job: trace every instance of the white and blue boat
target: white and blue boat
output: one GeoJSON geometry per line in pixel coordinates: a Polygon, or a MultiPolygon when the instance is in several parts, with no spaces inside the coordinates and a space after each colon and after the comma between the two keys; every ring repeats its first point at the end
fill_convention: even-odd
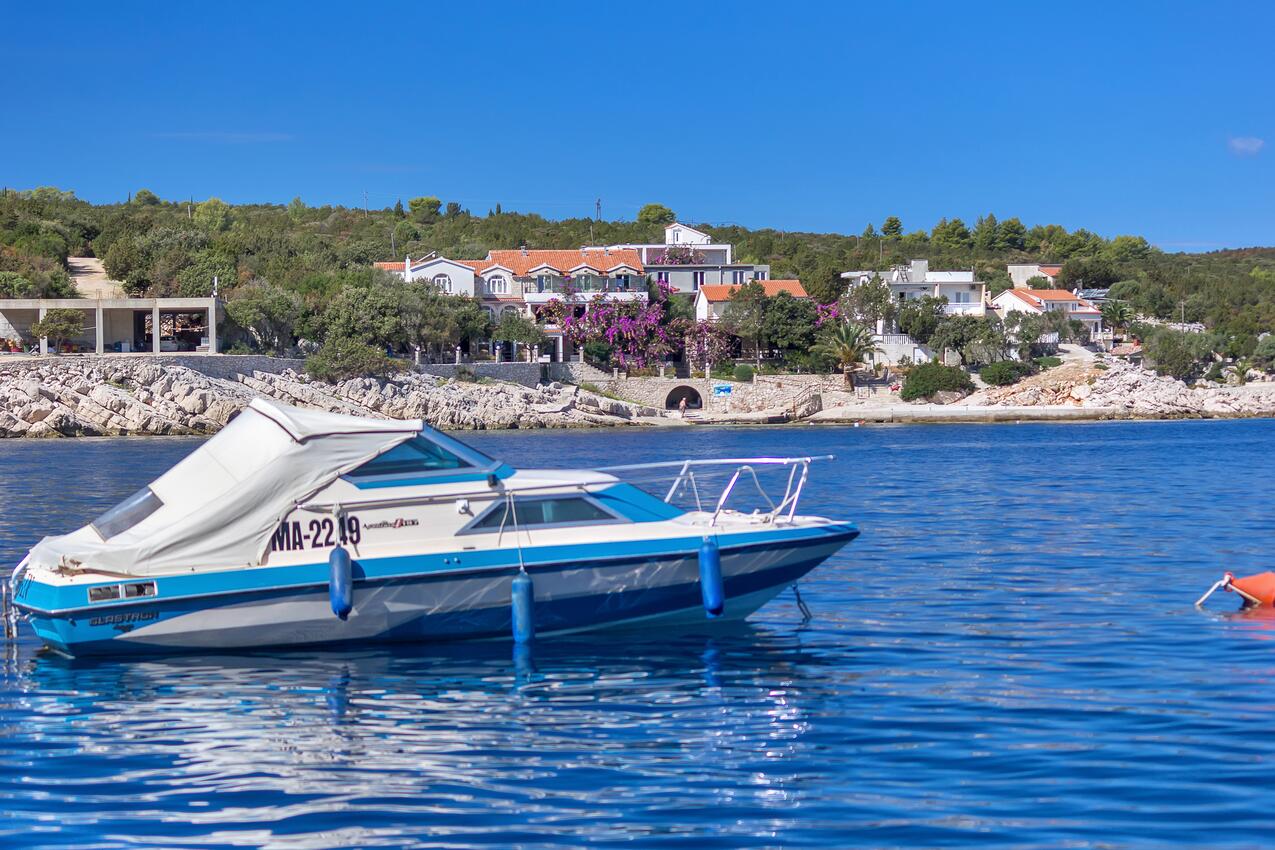
{"type": "Polygon", "coordinates": [[[515,469],[417,421],[377,420],[309,411],[257,399],[219,433],[145,488],[77,531],[40,540],[10,577],[11,601],[50,648],[69,655],[226,650],[407,641],[528,638],[612,627],[683,624],[744,618],[801,578],[859,534],[851,523],[796,514],[812,458],[769,458],[642,464],[594,470],[515,469]],[[618,476],[653,468],[674,478],[663,499],[618,476]],[[718,499],[702,503],[706,465],[735,466],[718,499]],[[766,466],[784,468],[787,489],[777,499],[767,499],[755,473],[766,466]],[[749,512],[733,508],[740,482],[757,486],[766,506],[749,512]]]}

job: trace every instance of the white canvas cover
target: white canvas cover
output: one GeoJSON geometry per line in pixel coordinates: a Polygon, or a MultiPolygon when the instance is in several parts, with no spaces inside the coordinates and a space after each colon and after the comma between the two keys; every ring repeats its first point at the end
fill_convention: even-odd
{"type": "Polygon", "coordinates": [[[257,398],[228,426],[150,485],[150,489],[164,504],[135,525],[105,541],[90,524],[68,535],[43,538],[31,552],[32,565],[94,567],[135,576],[259,564],[280,521],[297,503],[345,473],[418,434],[425,427],[420,420],[378,420],[300,409],[257,398]]]}

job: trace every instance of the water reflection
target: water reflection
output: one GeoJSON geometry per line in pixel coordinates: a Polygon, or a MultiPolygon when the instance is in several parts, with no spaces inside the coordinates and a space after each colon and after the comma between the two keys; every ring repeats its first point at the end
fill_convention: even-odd
{"type": "MultiPolygon", "coordinates": [[[[114,811],[117,824],[158,819],[179,800],[188,807],[187,828],[194,830],[357,806],[361,822],[426,811],[439,820],[435,835],[502,829],[521,817],[534,821],[542,834],[565,816],[608,820],[608,805],[699,807],[780,805],[785,796],[773,792],[786,763],[798,755],[810,723],[808,701],[819,702],[821,658],[805,651],[798,636],[744,625],[722,634],[647,641],[629,634],[606,640],[545,642],[534,648],[534,668],[514,665],[507,645],[408,648],[348,653],[184,657],[152,660],[71,660],[43,651],[26,660],[11,687],[17,703],[6,713],[13,745],[42,751],[38,761],[0,763],[7,775],[18,769],[65,802],[114,811]]],[[[612,828],[631,837],[657,827],[629,821],[612,828]]]]}

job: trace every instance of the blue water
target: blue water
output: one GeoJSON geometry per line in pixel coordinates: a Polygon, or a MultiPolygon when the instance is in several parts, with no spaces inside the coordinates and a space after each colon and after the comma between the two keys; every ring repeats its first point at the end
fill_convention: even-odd
{"type": "MultiPolygon", "coordinates": [[[[719,635],[625,634],[540,642],[531,666],[514,663],[506,646],[405,647],[348,654],[282,654],[71,663],[38,649],[28,632],[7,654],[0,689],[0,847],[847,847],[1260,847],[1272,844],[1275,619],[1232,616],[1233,594],[1202,615],[1191,603],[1226,567],[1259,572],[1272,561],[1275,422],[1249,421],[501,434],[478,435],[474,443],[519,465],[581,465],[700,456],[830,452],[838,459],[817,469],[803,508],[860,521],[864,534],[802,585],[815,618],[804,625],[789,594],[763,609],[747,625],[719,635]]],[[[162,471],[198,444],[185,438],[0,443],[0,563],[14,563],[39,534],[71,529],[162,471]]]]}

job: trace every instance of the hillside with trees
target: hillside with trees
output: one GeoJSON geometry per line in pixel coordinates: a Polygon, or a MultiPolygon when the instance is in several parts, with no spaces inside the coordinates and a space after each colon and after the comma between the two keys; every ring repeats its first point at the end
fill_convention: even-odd
{"type": "MultiPolygon", "coordinates": [[[[635,221],[557,220],[494,208],[476,213],[436,197],[422,196],[380,210],[308,205],[299,197],[286,204],[230,205],[216,198],[196,202],[165,200],[142,188],[125,203],[96,205],[77,199],[72,192],[45,187],[21,192],[6,190],[0,200],[0,297],[65,296],[73,292],[65,269],[67,256],[97,256],[132,295],[210,295],[215,276],[231,322],[227,337],[242,348],[274,352],[289,350],[297,336],[320,341],[334,334],[357,339],[376,349],[424,343],[441,345],[492,333],[476,306],[442,298],[422,285],[393,289],[371,263],[435,251],[451,257],[477,258],[498,247],[569,248],[585,245],[662,241],[662,228],[676,213],[662,204],[648,204],[635,221]]],[[[818,304],[834,304],[844,292],[839,273],[849,269],[882,269],[917,258],[930,260],[931,268],[974,268],[994,292],[1008,287],[1007,262],[1061,262],[1060,287],[1111,287],[1111,296],[1146,318],[1203,323],[1210,330],[1208,346],[1251,356],[1261,334],[1275,330],[1275,248],[1256,248],[1197,254],[1165,254],[1137,235],[1110,236],[988,215],[968,225],[959,218],[943,218],[929,230],[911,230],[895,215],[869,225],[858,235],[795,232],[687,222],[721,242],[733,242],[740,260],[770,264],[774,278],[799,278],[818,304]]],[[[743,302],[733,311],[736,324],[757,344],[798,351],[812,348],[811,310],[789,304],[760,306],[743,302]]],[[[507,333],[528,336],[528,328],[510,328],[507,333]]],[[[927,316],[909,317],[922,326],[927,316]]]]}

